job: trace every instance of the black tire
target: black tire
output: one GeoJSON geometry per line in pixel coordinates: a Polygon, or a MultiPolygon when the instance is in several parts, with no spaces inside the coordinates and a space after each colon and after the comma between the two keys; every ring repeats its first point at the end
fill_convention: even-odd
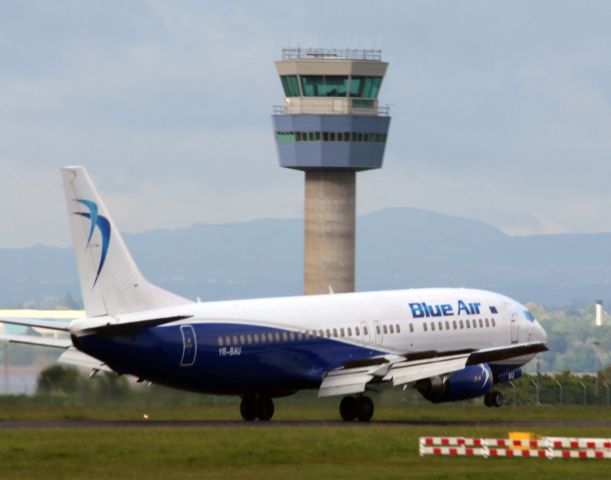
{"type": "Polygon", "coordinates": [[[245,421],[252,421],[256,419],[257,413],[256,406],[254,397],[246,396],[242,398],[240,405],[240,413],[242,417],[245,421]]]}
{"type": "Polygon", "coordinates": [[[362,396],[357,399],[356,403],[357,417],[359,421],[364,422],[369,422],[373,416],[374,412],[374,405],[371,399],[365,396],[362,396]]]}
{"type": "Polygon", "coordinates": [[[272,399],[266,396],[261,396],[257,398],[257,417],[262,421],[269,421],[273,416],[275,408],[272,399]]]}
{"type": "Polygon", "coordinates": [[[341,400],[339,408],[341,417],[343,421],[354,421],[357,416],[357,411],[356,406],[357,402],[355,398],[350,396],[346,396],[341,400]]]}
{"type": "Polygon", "coordinates": [[[500,408],[503,404],[504,402],[504,398],[502,393],[498,391],[493,391],[491,397],[491,403],[493,407],[500,408]]]}
{"type": "Polygon", "coordinates": [[[493,406],[491,398],[491,394],[492,392],[488,391],[484,396],[484,403],[486,407],[491,407],[493,406]]]}

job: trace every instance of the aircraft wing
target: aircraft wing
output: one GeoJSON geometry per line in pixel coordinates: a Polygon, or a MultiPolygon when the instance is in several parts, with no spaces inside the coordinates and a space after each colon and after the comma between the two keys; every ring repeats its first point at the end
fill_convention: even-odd
{"type": "Polygon", "coordinates": [[[369,384],[391,382],[395,386],[413,383],[419,380],[452,373],[463,369],[468,365],[501,360],[546,351],[547,348],[543,342],[528,343],[470,351],[450,352],[421,352],[415,355],[398,356],[394,355],[365,360],[360,364],[353,362],[343,367],[327,372],[324,376],[319,391],[319,397],[353,394],[365,392],[369,384]]]}

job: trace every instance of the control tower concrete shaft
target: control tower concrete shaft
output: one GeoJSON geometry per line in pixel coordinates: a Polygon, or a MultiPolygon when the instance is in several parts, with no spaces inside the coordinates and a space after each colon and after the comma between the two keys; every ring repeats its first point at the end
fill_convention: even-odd
{"type": "Polygon", "coordinates": [[[273,121],[280,166],[305,171],[304,294],[338,293],[355,291],[355,228],[356,172],[381,167],[390,121],[387,108],[379,107],[378,95],[388,64],[382,61],[380,50],[352,50],[300,49],[282,49],[282,60],[275,63],[285,94],[284,105],[274,110],[273,121]]]}

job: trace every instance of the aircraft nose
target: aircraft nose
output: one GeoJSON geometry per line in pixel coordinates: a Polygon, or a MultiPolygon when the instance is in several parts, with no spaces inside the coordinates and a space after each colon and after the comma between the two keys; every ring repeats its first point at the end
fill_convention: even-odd
{"type": "Polygon", "coordinates": [[[547,340],[547,334],[545,330],[543,328],[538,321],[536,322],[535,323],[535,339],[538,341],[546,342],[547,340]]]}

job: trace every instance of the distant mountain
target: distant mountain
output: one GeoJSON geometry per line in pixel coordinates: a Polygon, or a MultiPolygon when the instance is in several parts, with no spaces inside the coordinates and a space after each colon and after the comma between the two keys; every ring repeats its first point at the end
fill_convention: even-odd
{"type": "MultiPolygon", "coordinates": [[[[531,301],[550,306],[568,306],[601,299],[611,299],[611,234],[509,236],[494,227],[475,221],[411,208],[392,208],[361,216],[357,220],[357,289],[366,290],[437,286],[459,286],[484,288],[502,292],[523,301],[531,301]]],[[[204,300],[300,294],[302,290],[303,223],[301,219],[264,219],[250,222],[219,224],[198,224],[188,228],[172,230],[155,230],[135,235],[126,235],[125,239],[142,271],[153,282],[191,298],[199,296],[204,300]]],[[[38,246],[22,249],[0,249],[0,304],[17,305],[31,299],[39,301],[50,296],[62,299],[69,293],[78,299],[80,294],[72,248],[38,246]]]]}

